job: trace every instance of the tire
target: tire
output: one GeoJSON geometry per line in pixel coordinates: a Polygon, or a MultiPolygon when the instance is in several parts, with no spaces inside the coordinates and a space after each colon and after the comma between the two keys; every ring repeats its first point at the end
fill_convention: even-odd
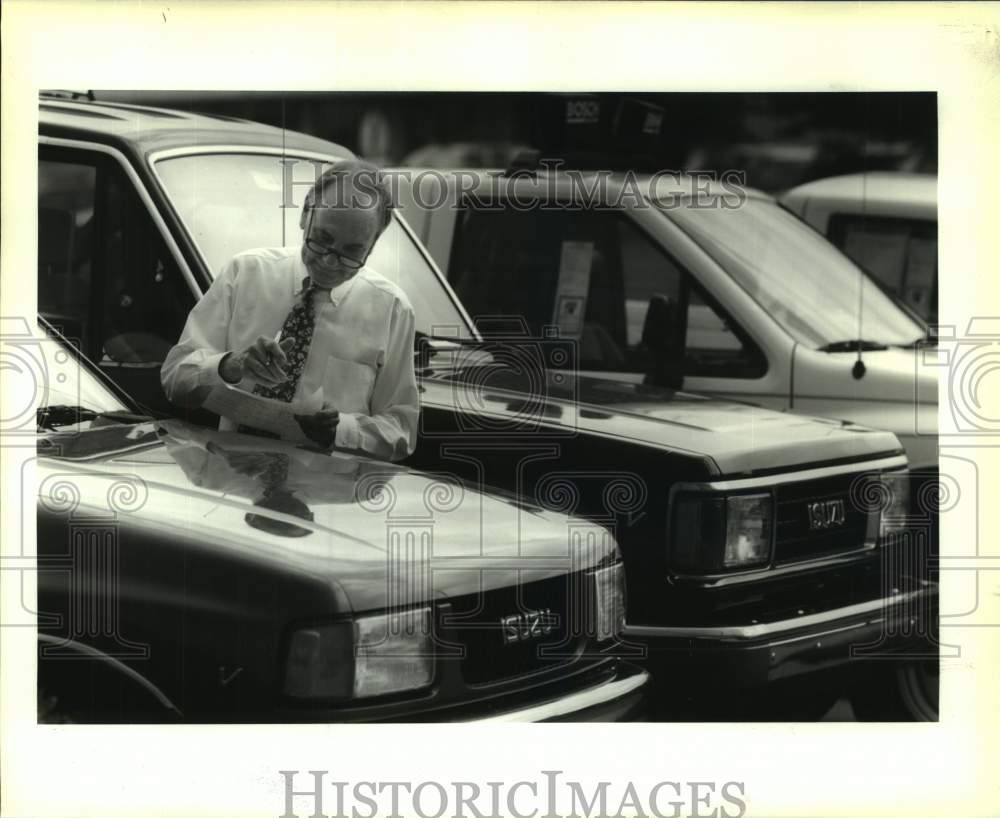
{"type": "Polygon", "coordinates": [[[150,693],[149,689],[110,664],[99,656],[47,657],[40,653],[38,664],[37,691],[37,719],[40,724],[176,723],[180,713],[171,710],[150,693]]]}
{"type": "Polygon", "coordinates": [[[938,720],[939,683],[938,662],[934,660],[900,662],[887,662],[881,667],[875,667],[862,674],[855,684],[850,696],[852,706],[859,721],[924,721],[933,722],[938,720]]]}
{"type": "Polygon", "coordinates": [[[78,714],[67,708],[59,696],[51,694],[49,690],[40,686],[38,690],[37,717],[37,724],[74,724],[79,722],[78,714]]]}

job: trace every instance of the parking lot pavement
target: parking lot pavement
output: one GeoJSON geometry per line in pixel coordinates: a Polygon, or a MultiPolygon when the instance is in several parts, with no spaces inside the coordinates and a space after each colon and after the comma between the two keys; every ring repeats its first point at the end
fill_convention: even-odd
{"type": "Polygon", "coordinates": [[[828,722],[852,722],[857,720],[850,702],[847,698],[843,698],[836,701],[827,713],[822,717],[821,721],[828,722]]]}

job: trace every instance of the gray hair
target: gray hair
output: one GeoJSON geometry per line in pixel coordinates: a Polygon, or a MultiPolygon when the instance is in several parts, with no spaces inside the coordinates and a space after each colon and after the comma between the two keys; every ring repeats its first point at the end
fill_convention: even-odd
{"type": "Polygon", "coordinates": [[[356,207],[377,209],[380,217],[379,233],[385,230],[391,221],[394,204],[391,187],[385,175],[377,165],[362,159],[345,159],[337,162],[323,171],[305,198],[304,213],[315,206],[318,194],[320,207],[356,207]],[[344,195],[349,189],[351,193],[350,198],[344,195]]]}

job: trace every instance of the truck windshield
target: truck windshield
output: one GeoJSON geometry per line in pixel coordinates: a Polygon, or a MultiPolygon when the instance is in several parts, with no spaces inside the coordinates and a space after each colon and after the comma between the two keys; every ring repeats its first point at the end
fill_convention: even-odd
{"type": "Polygon", "coordinates": [[[772,201],[750,197],[737,209],[679,207],[663,208],[662,213],[681,227],[800,343],[816,349],[830,348],[849,339],[863,338],[868,343],[890,346],[908,346],[924,338],[927,331],[877,287],[854,263],[826,239],[772,201]]]}
{"type": "MultiPolygon", "coordinates": [[[[302,238],[299,220],[303,200],[315,175],[315,163],[307,159],[283,158],[292,167],[291,207],[282,207],[285,166],[281,155],[244,153],[199,153],[161,159],[156,162],[155,170],[192,239],[199,249],[212,275],[216,275],[235,253],[261,247],[298,246],[302,238]]],[[[465,319],[413,241],[395,218],[380,238],[367,265],[400,286],[414,306],[417,329],[430,336],[472,337],[465,319]]]]}

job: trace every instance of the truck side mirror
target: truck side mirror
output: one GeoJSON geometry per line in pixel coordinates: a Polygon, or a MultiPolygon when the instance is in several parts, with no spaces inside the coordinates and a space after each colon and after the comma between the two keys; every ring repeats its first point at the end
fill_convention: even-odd
{"type": "Polygon", "coordinates": [[[648,351],[652,362],[652,367],[647,380],[653,384],[678,389],[682,388],[684,373],[684,341],[686,333],[684,315],[677,300],[663,294],[655,293],[650,297],[642,333],[642,343],[648,351]]]}

